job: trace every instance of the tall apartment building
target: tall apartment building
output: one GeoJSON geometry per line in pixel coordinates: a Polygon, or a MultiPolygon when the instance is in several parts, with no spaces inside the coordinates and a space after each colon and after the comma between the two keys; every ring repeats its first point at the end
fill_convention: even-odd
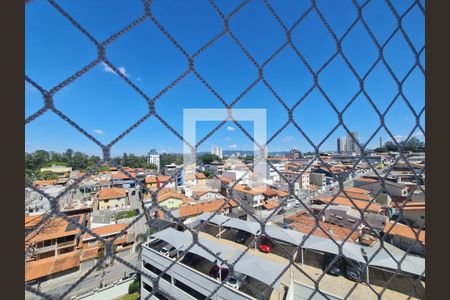
{"type": "Polygon", "coordinates": [[[360,142],[359,141],[358,139],[358,135],[356,132],[352,132],[349,134],[347,134],[347,151],[350,152],[358,152],[360,151],[360,147],[357,145],[356,141],[360,142]]]}
{"type": "Polygon", "coordinates": [[[346,152],[347,150],[347,142],[346,138],[342,137],[339,137],[337,140],[337,152],[339,153],[346,152]]]}
{"type": "Polygon", "coordinates": [[[157,167],[158,172],[160,169],[160,156],[155,149],[151,149],[148,154],[148,160],[147,158],[148,163],[155,164],[157,167]]]}
{"type": "Polygon", "coordinates": [[[290,159],[295,160],[300,159],[300,156],[301,154],[299,150],[294,148],[295,149],[291,149],[289,153],[289,157],[290,159]]]}
{"type": "Polygon", "coordinates": [[[339,137],[337,140],[337,151],[338,153],[347,152],[359,152],[360,148],[356,142],[357,141],[359,142],[358,138],[358,134],[355,132],[351,132],[349,135],[348,133],[346,137],[339,137]]]}
{"type": "Polygon", "coordinates": [[[223,157],[223,149],[218,146],[213,146],[211,152],[211,154],[217,155],[221,160],[223,157]]]}

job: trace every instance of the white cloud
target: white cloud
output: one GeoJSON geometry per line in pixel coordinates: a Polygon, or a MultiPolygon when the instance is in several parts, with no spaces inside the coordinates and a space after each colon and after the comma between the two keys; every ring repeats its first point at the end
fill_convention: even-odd
{"type": "MultiPolygon", "coordinates": [[[[116,72],[105,63],[103,61],[103,71],[117,75],[116,72]]],[[[121,66],[117,68],[119,72],[123,74],[123,75],[127,77],[131,77],[131,75],[127,73],[125,67],[121,66]]]]}
{"type": "Polygon", "coordinates": [[[235,128],[231,126],[227,126],[226,130],[227,129],[229,131],[235,131],[235,128]]]}
{"type": "Polygon", "coordinates": [[[141,81],[143,80],[139,77],[137,77],[136,79],[137,81],[141,81]]]}
{"type": "Polygon", "coordinates": [[[283,137],[282,142],[289,142],[295,139],[294,138],[293,136],[292,136],[288,136],[284,138],[283,137]]]}
{"type": "Polygon", "coordinates": [[[413,136],[418,137],[424,137],[424,135],[422,131],[418,131],[414,133],[413,136]]]}
{"type": "Polygon", "coordinates": [[[229,141],[233,140],[231,138],[227,136],[228,137],[223,138],[228,141],[229,141]]]}
{"type": "Polygon", "coordinates": [[[98,129],[94,129],[93,132],[97,134],[102,135],[105,133],[103,130],[98,129]]]}
{"type": "Polygon", "coordinates": [[[237,145],[235,144],[230,144],[229,147],[230,148],[235,149],[233,148],[237,148],[237,145]]]}

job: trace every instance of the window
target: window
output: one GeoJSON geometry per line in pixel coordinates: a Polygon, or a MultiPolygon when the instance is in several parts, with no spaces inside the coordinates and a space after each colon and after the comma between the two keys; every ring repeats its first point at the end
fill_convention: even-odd
{"type": "MultiPolygon", "coordinates": [[[[144,267],[151,272],[157,275],[159,275],[163,272],[161,270],[155,267],[148,263],[144,263],[144,267]]],[[[169,282],[171,282],[171,276],[166,273],[162,277],[163,279],[169,282]]]]}
{"type": "Polygon", "coordinates": [[[195,290],[183,283],[177,280],[175,280],[175,286],[187,293],[196,299],[202,300],[207,298],[206,296],[195,290]]]}
{"type": "Polygon", "coordinates": [[[352,219],[348,219],[348,221],[352,223],[356,223],[356,220],[352,219]]]}
{"type": "Polygon", "coordinates": [[[344,219],[340,216],[336,216],[337,219],[342,220],[344,219]]]}

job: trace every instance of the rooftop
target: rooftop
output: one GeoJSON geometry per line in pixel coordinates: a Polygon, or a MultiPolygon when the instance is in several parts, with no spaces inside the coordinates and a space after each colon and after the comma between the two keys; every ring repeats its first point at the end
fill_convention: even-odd
{"type": "Polygon", "coordinates": [[[98,198],[100,200],[105,200],[119,198],[126,197],[126,192],[124,188],[119,188],[115,187],[113,188],[105,188],[99,191],[98,198]]]}

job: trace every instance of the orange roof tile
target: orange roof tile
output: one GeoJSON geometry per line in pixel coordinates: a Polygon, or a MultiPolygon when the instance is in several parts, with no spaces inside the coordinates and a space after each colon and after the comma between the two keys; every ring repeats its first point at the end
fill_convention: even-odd
{"type": "Polygon", "coordinates": [[[318,236],[325,238],[329,238],[329,236],[323,231],[327,231],[331,237],[337,241],[342,241],[350,235],[350,237],[345,241],[351,243],[358,239],[359,234],[356,232],[350,233],[353,231],[348,228],[342,227],[325,222],[319,221],[319,227],[315,228],[316,226],[316,221],[315,219],[304,214],[295,217],[294,222],[288,225],[289,227],[295,230],[303,233],[308,235],[312,230],[312,234],[318,236]]]}
{"type": "Polygon", "coordinates": [[[157,201],[160,203],[172,198],[178,199],[186,203],[189,203],[193,201],[193,200],[180,193],[175,190],[171,189],[163,189],[158,193],[157,197],[157,201]]]}
{"type": "Polygon", "coordinates": [[[218,176],[219,179],[223,182],[228,184],[232,182],[233,182],[233,180],[227,177],[223,176],[218,176]]]}
{"type": "Polygon", "coordinates": [[[38,180],[33,182],[33,185],[38,186],[42,186],[55,185],[57,182],[57,180],[38,180]]]}
{"type": "Polygon", "coordinates": [[[316,199],[316,200],[321,201],[325,203],[330,203],[333,205],[342,205],[349,206],[355,208],[355,204],[358,210],[366,210],[366,212],[373,212],[377,213],[383,208],[379,204],[373,203],[372,202],[369,206],[369,202],[367,201],[352,199],[353,203],[346,197],[341,197],[337,196],[333,201],[333,197],[321,197],[316,199]]]}
{"type": "Polygon", "coordinates": [[[195,176],[197,179],[206,179],[206,175],[205,177],[204,173],[196,173],[195,176]]]}
{"type": "Polygon", "coordinates": [[[157,182],[156,177],[152,176],[147,177],[145,179],[145,183],[155,183],[157,182]]]}
{"type": "Polygon", "coordinates": [[[390,221],[390,222],[386,224],[383,231],[391,235],[396,236],[396,235],[405,237],[411,239],[416,239],[416,232],[418,236],[419,237],[417,237],[420,242],[424,244],[425,244],[425,230],[423,230],[412,228],[406,225],[399,223],[394,224],[394,221],[390,221]]]}
{"type": "MultiPolygon", "coordinates": [[[[71,230],[66,231],[67,227],[68,229],[69,222],[64,219],[60,217],[57,217],[52,219],[47,220],[39,229],[32,232],[27,235],[25,239],[28,243],[38,242],[68,236],[72,235],[76,235],[80,230],[79,228],[75,227],[71,230]]],[[[79,214],[79,224],[82,224],[83,216],[79,214]]]]}
{"type": "Polygon", "coordinates": [[[354,187],[347,187],[343,189],[347,192],[362,194],[363,194],[367,195],[370,194],[370,191],[360,188],[354,187]]]}
{"type": "Polygon", "coordinates": [[[33,261],[26,262],[25,267],[25,281],[29,281],[63,271],[79,266],[80,262],[80,255],[78,251],[71,252],[51,257],[33,261]]]}
{"type": "MultiPolygon", "coordinates": [[[[91,229],[92,232],[102,237],[105,236],[119,233],[123,230],[128,226],[128,224],[122,223],[120,224],[112,224],[94,228],[95,229],[91,229]]],[[[92,239],[95,239],[95,237],[88,233],[85,233],[83,240],[84,241],[92,239]]]]}
{"type": "Polygon", "coordinates": [[[278,207],[279,205],[279,201],[273,200],[268,201],[270,200],[266,201],[263,202],[263,207],[267,209],[268,210],[270,210],[278,207]]]}
{"type": "Polygon", "coordinates": [[[38,216],[25,216],[25,228],[28,228],[33,227],[39,224],[40,221],[41,223],[42,217],[41,215],[38,216]]]}
{"type": "Polygon", "coordinates": [[[157,181],[160,182],[166,182],[170,180],[172,178],[169,176],[165,176],[159,175],[161,176],[157,176],[157,181]]]}
{"type": "Polygon", "coordinates": [[[116,187],[112,188],[105,188],[101,190],[100,191],[98,197],[99,200],[104,200],[118,198],[126,197],[126,192],[124,188],[119,188],[116,187]]]}
{"type": "Polygon", "coordinates": [[[130,179],[128,178],[130,177],[125,174],[121,172],[117,172],[119,173],[111,174],[111,178],[114,179],[130,179]]]}
{"type": "Polygon", "coordinates": [[[217,211],[224,205],[224,207],[222,209],[226,208],[230,206],[235,206],[238,204],[234,201],[229,201],[229,203],[223,204],[227,201],[223,200],[216,200],[214,201],[207,202],[197,203],[199,204],[181,206],[179,209],[179,216],[182,217],[186,217],[193,216],[201,214],[205,212],[213,212],[217,211]]]}

